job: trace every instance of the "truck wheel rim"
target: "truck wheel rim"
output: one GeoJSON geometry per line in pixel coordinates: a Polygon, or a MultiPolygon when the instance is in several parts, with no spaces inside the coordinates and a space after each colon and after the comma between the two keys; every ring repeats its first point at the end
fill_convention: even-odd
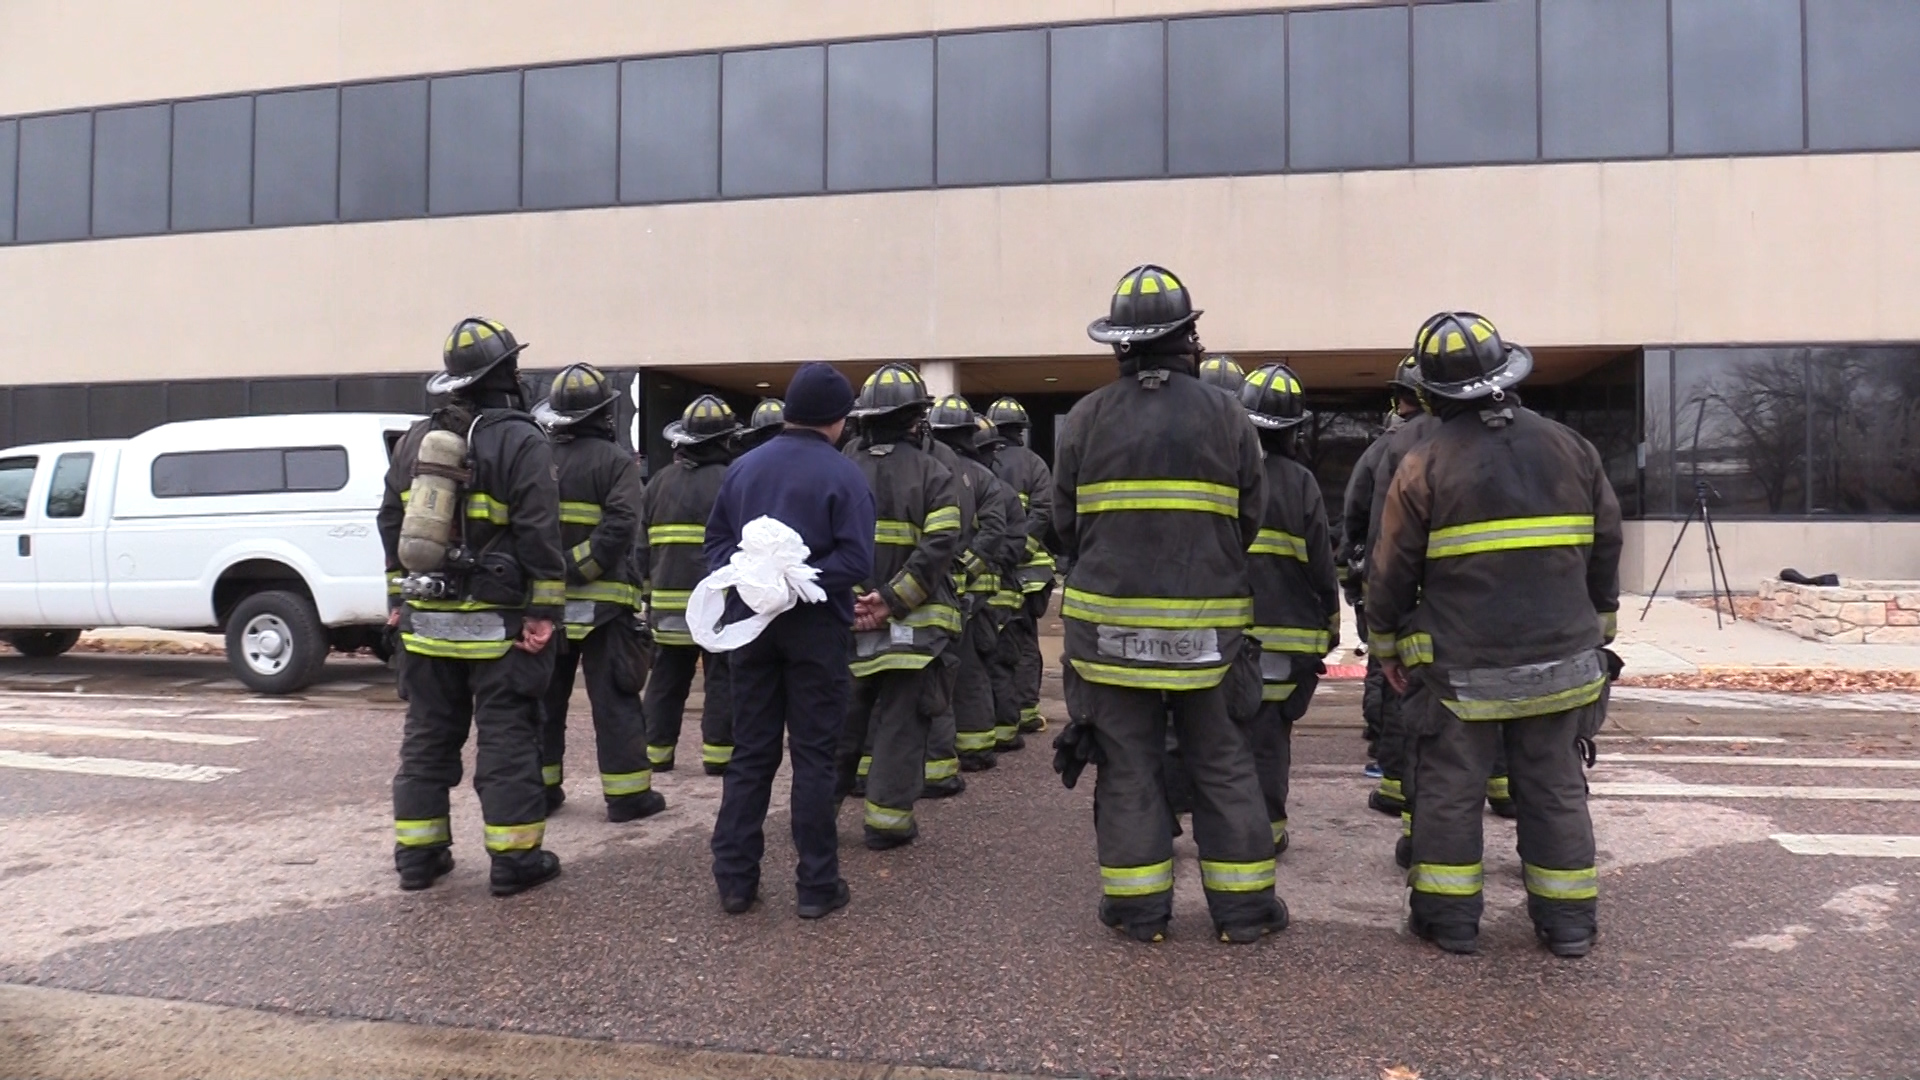
{"type": "Polygon", "coordinates": [[[276,675],[286,669],[292,658],[292,633],[284,620],[273,614],[260,614],[249,621],[244,630],[242,643],[244,659],[252,670],[265,675],[276,675]]]}

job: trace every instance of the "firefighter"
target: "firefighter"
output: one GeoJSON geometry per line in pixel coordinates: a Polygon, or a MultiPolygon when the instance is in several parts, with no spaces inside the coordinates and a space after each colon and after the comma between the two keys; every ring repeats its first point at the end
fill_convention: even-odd
{"type": "Polygon", "coordinates": [[[541,885],[560,874],[560,859],[543,848],[546,806],[540,767],[540,701],[552,672],[554,624],[564,613],[565,587],[553,457],[548,441],[526,411],[516,361],[524,347],[502,323],[471,317],[457,323],[443,345],[443,370],[428,383],[428,393],[449,395],[446,403],[410,429],[393,450],[378,521],[397,605],[390,616],[407,656],[400,672],[408,703],[393,791],[396,838],[395,860],[402,890],[425,889],[453,868],[448,792],[462,777],[461,751],[471,726],[478,729],[474,782],[481,802],[493,895],[508,896],[541,885]],[[417,555],[425,546],[438,550],[430,560],[417,555]]]}
{"type": "Polygon", "coordinates": [[[1527,350],[1506,344],[1490,321],[1469,313],[1447,313],[1428,321],[1417,339],[1418,379],[1438,412],[1440,431],[1408,453],[1391,483],[1368,571],[1369,644],[1397,692],[1412,733],[1413,816],[1410,929],[1449,953],[1474,953],[1483,901],[1481,802],[1498,747],[1504,745],[1510,762],[1529,912],[1540,940],[1558,957],[1586,956],[1596,938],[1597,875],[1582,756],[1576,745],[1597,731],[1608,673],[1601,646],[1611,641],[1618,608],[1618,568],[1622,539],[1619,507],[1596,449],[1578,434],[1523,407],[1513,389],[1533,368],[1527,350]]]}
{"type": "Polygon", "coordinates": [[[1038,624],[1047,612],[1054,588],[1056,565],[1048,547],[1052,523],[1052,477],[1046,461],[1026,444],[1031,422],[1027,410],[1015,399],[1005,396],[992,404],[987,417],[1005,442],[992,453],[992,469],[1014,491],[1027,520],[1025,556],[1016,574],[1017,587],[1004,590],[992,603],[1003,610],[1001,634],[989,669],[996,684],[997,708],[1003,712],[995,730],[999,747],[1012,750],[1022,747],[1021,733],[1038,733],[1048,725],[1039,707],[1043,668],[1038,639],[1038,624]],[[1018,726],[1010,732],[1004,717],[1009,691],[1018,726]]]}
{"type": "Polygon", "coordinates": [[[1242,635],[1253,619],[1246,555],[1259,530],[1266,482],[1259,441],[1238,403],[1194,377],[1201,351],[1190,293],[1171,272],[1146,264],[1120,278],[1108,315],[1089,326],[1089,337],[1115,349],[1120,378],[1076,403],[1057,451],[1053,507],[1055,528],[1072,562],[1062,606],[1066,630],[1063,678],[1073,722],[1055,747],[1092,726],[1103,923],[1143,943],[1164,940],[1173,906],[1172,823],[1161,775],[1169,713],[1199,795],[1193,816],[1204,890],[1215,931],[1224,942],[1250,943],[1287,925],[1286,907],[1274,895],[1274,845],[1250,743],[1229,711],[1229,671],[1241,665],[1242,635]]]}
{"type": "Polygon", "coordinates": [[[1245,370],[1229,355],[1217,354],[1208,357],[1199,364],[1198,377],[1204,384],[1225,390],[1238,401],[1246,378],[1245,370]]]}
{"type": "Polygon", "coordinates": [[[685,609],[692,590],[708,572],[703,551],[707,521],[732,457],[733,439],[743,429],[730,407],[715,395],[702,395],[687,406],[680,419],[667,425],[663,434],[675,448],[672,462],[650,479],[643,496],[643,527],[649,562],[649,621],[659,650],[644,698],[648,755],[654,771],[672,772],[685,708],[697,664],[703,671],[702,764],[707,775],[722,775],[732,756],[732,702],[725,654],[707,653],[696,646],[686,626],[685,609]]]}
{"type": "Polygon", "coordinates": [[[761,401],[755,408],[750,416],[748,430],[738,437],[739,453],[743,454],[769,442],[783,430],[784,420],[784,403],[779,399],[768,398],[761,401]]]}
{"type": "Polygon", "coordinates": [[[981,447],[982,422],[965,398],[952,394],[939,400],[929,412],[929,425],[936,439],[953,453],[951,469],[963,487],[971,489],[976,510],[972,535],[957,557],[953,581],[962,598],[963,630],[956,648],[951,651],[955,661],[946,723],[954,724],[960,769],[977,772],[995,766],[997,744],[995,702],[986,657],[998,644],[993,599],[1006,591],[1026,553],[1026,520],[1014,491],[993,474],[989,452],[981,447]]]}
{"type": "Polygon", "coordinates": [[[559,373],[533,418],[549,431],[559,481],[561,540],[567,568],[566,647],[558,657],[544,702],[542,769],[549,814],[564,802],[563,771],[567,716],[577,670],[584,668],[594,727],[601,788],[610,822],[629,822],[664,811],[665,797],[652,789],[640,695],[650,659],[651,644],[637,618],[639,594],[629,559],[639,528],[642,480],[629,454],[616,445],[617,391],[603,373],[590,365],[576,364],[559,373]]]}
{"type": "Polygon", "coordinates": [[[1324,668],[1324,659],[1339,640],[1340,598],[1327,512],[1316,476],[1296,459],[1298,427],[1312,415],[1304,410],[1299,379],[1285,365],[1269,364],[1246,379],[1240,400],[1258,434],[1265,458],[1267,496],[1260,529],[1249,551],[1249,571],[1254,601],[1254,624],[1249,633],[1261,643],[1262,704],[1250,731],[1276,853],[1289,847],[1287,805],[1292,727],[1307,711],[1324,668]]]}
{"type": "Polygon", "coordinates": [[[946,684],[938,665],[963,628],[950,574],[958,551],[963,518],[951,472],[922,447],[922,428],[931,400],[917,371],[904,364],[887,364],[866,379],[852,414],[862,420],[861,443],[847,450],[873,490],[876,506],[874,566],[856,601],[854,646],[850,666],[854,681],[853,699],[840,745],[837,795],[852,791],[863,749],[871,743],[871,764],[865,787],[864,841],[871,850],[886,850],[912,842],[919,835],[913,807],[924,787],[925,763],[932,721],[945,707],[946,684]]]}

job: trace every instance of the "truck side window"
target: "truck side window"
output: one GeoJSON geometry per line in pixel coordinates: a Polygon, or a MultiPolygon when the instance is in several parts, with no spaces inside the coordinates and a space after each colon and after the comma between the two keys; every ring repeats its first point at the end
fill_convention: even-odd
{"type": "Polygon", "coordinates": [[[0,520],[21,520],[25,518],[27,504],[37,464],[37,457],[22,457],[0,460],[0,520]]]}
{"type": "Polygon", "coordinates": [[[165,454],[154,459],[151,478],[153,495],[160,498],[296,492],[321,492],[341,490],[348,482],[348,455],[343,447],[319,447],[212,451],[165,454]]]}
{"type": "Polygon", "coordinates": [[[72,453],[59,456],[53,473],[47,503],[46,512],[48,519],[73,519],[85,516],[91,471],[94,459],[93,453],[72,453]]]}

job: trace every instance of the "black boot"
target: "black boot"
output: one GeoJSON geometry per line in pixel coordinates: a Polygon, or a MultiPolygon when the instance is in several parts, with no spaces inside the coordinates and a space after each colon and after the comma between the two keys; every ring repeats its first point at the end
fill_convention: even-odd
{"type": "Polygon", "coordinates": [[[1536,935],[1540,942],[1546,946],[1553,955],[1563,958],[1582,958],[1589,954],[1597,937],[1597,932],[1593,929],[1578,927],[1562,927],[1544,928],[1536,927],[1536,935]]]}
{"type": "Polygon", "coordinates": [[[449,848],[443,847],[398,848],[394,857],[400,880],[400,888],[404,891],[416,891],[429,888],[454,868],[454,859],[449,848]]]}
{"type": "Polygon", "coordinates": [[[958,796],[966,790],[966,783],[963,777],[955,776],[944,780],[924,782],[921,797],[925,799],[940,799],[958,796]]]}
{"type": "Polygon", "coordinates": [[[492,855],[490,885],[492,894],[497,897],[511,896],[539,886],[559,876],[562,869],[557,855],[542,849],[492,855]]]}
{"type": "Polygon", "coordinates": [[[1412,844],[1410,836],[1401,836],[1396,842],[1394,858],[1397,865],[1403,870],[1409,870],[1412,864],[1412,844]]]}
{"type": "Polygon", "coordinates": [[[1368,797],[1368,805],[1370,809],[1383,814],[1398,818],[1406,808],[1404,799],[1396,799],[1383,793],[1376,788],[1368,797]]]}
{"type": "Polygon", "coordinates": [[[1500,799],[1488,798],[1489,809],[1497,816],[1506,819],[1517,819],[1517,810],[1513,799],[1500,799]]]}
{"type": "Polygon", "coordinates": [[[917,821],[903,832],[880,831],[869,828],[865,830],[865,844],[868,849],[875,851],[885,851],[904,846],[913,842],[918,836],[917,821]]]}
{"type": "Polygon", "coordinates": [[[1289,924],[1289,912],[1284,902],[1275,896],[1273,909],[1263,921],[1229,926],[1217,924],[1215,928],[1221,942],[1233,944],[1254,944],[1265,936],[1285,930],[1289,924]]]}
{"type": "Polygon", "coordinates": [[[1477,953],[1478,926],[1463,924],[1438,924],[1426,922],[1417,915],[1409,915],[1408,929],[1418,936],[1429,941],[1445,952],[1458,955],[1473,955],[1477,953]]]}
{"type": "Polygon", "coordinates": [[[607,817],[610,822],[621,823],[639,820],[658,814],[667,808],[667,803],[663,795],[655,791],[650,790],[632,795],[607,799],[607,817]]]}
{"type": "Polygon", "coordinates": [[[803,902],[797,905],[797,913],[801,919],[813,920],[822,918],[850,904],[850,888],[844,879],[836,880],[834,895],[822,902],[803,902]]]}
{"type": "Polygon", "coordinates": [[[1099,920],[1106,926],[1122,933],[1133,940],[1141,943],[1156,944],[1166,941],[1168,936],[1168,920],[1163,919],[1140,921],[1127,921],[1103,899],[1099,909],[1099,920]]]}
{"type": "Polygon", "coordinates": [[[545,802],[547,815],[551,817],[566,801],[566,794],[563,787],[559,785],[550,785],[545,788],[545,802]]]}
{"type": "Polygon", "coordinates": [[[1024,749],[1025,745],[1024,737],[1016,730],[1011,739],[1007,740],[997,741],[995,749],[999,753],[1015,752],[1024,749]]]}
{"type": "Polygon", "coordinates": [[[960,767],[963,772],[978,772],[990,770],[997,766],[997,754],[993,751],[987,751],[979,753],[960,754],[960,767]]]}

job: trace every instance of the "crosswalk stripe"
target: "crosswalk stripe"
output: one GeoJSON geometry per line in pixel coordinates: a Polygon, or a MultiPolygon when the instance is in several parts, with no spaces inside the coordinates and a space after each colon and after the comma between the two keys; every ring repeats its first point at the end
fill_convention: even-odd
{"type": "Polygon", "coordinates": [[[36,753],[0,750],[0,768],[6,768],[199,783],[209,783],[241,770],[237,768],[98,757],[65,757],[36,753]]]}
{"type": "Polygon", "coordinates": [[[1825,834],[1775,834],[1770,837],[1790,853],[1802,855],[1831,855],[1855,857],[1903,858],[1920,858],[1920,836],[1825,834]]]}
{"type": "Polygon", "coordinates": [[[1786,744],[1788,740],[1780,737],[1766,736],[1719,735],[1606,735],[1601,737],[1603,744],[1618,741],[1640,741],[1686,743],[1776,744],[1786,744]]]}
{"type": "Polygon", "coordinates": [[[1920,789],[1811,786],[1745,786],[1741,785],[1631,782],[1600,782],[1590,784],[1590,794],[1601,797],[1724,799],[1758,799],[1879,802],[1920,802],[1920,789]]]}
{"type": "Polygon", "coordinates": [[[223,746],[238,745],[257,741],[257,737],[190,732],[170,732],[102,725],[88,725],[11,721],[0,721],[0,732],[61,737],[159,741],[163,742],[223,746]]]}
{"type": "Polygon", "coordinates": [[[1716,755],[1620,754],[1608,752],[1600,758],[1602,764],[1612,762],[1755,766],[1760,767],[1797,767],[1831,769],[1920,770],[1920,760],[1906,759],[1784,757],[1716,755]]]}

